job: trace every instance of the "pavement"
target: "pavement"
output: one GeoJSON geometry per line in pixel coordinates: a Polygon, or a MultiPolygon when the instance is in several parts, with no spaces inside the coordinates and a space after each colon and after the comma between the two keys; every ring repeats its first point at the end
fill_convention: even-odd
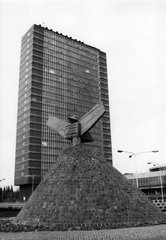
{"type": "Polygon", "coordinates": [[[161,225],[152,226],[144,227],[129,228],[119,229],[103,230],[87,231],[54,231],[50,232],[46,231],[36,232],[38,231],[32,232],[14,232],[6,233],[0,232],[0,240],[136,240],[166,240],[166,224],[161,225]]]}

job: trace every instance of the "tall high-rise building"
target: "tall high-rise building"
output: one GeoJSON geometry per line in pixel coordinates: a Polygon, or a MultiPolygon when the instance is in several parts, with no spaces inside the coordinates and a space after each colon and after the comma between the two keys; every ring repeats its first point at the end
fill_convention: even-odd
{"type": "Polygon", "coordinates": [[[102,118],[90,132],[95,140],[94,142],[86,144],[91,146],[101,152],[106,159],[112,163],[111,138],[110,125],[109,102],[107,73],[106,54],[98,49],[59,33],[39,25],[33,25],[22,38],[20,67],[19,84],[18,109],[17,120],[16,154],[15,163],[15,185],[20,187],[21,199],[23,196],[29,197],[33,190],[40,182],[57,158],[61,149],[70,143],[48,127],[46,124],[49,116],[55,116],[66,121],[68,116],[74,114],[81,118],[86,113],[97,103],[101,100],[103,101],[106,111],[102,118]]]}

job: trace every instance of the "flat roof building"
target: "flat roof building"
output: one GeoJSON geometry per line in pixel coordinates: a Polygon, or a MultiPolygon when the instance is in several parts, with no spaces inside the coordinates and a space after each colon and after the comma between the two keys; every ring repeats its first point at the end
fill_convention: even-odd
{"type": "Polygon", "coordinates": [[[69,115],[75,115],[80,118],[92,108],[97,103],[101,100],[105,107],[106,112],[102,118],[90,132],[95,140],[94,142],[86,144],[96,149],[101,152],[105,159],[112,163],[110,120],[108,86],[107,71],[106,54],[98,49],[59,33],[39,25],[33,25],[22,38],[21,49],[18,106],[15,168],[15,185],[20,187],[21,198],[25,197],[28,198],[36,187],[40,182],[53,164],[55,163],[61,149],[69,145],[70,141],[66,140],[52,130],[46,125],[49,115],[57,117],[65,121],[69,115]]]}
{"type": "Polygon", "coordinates": [[[133,184],[136,185],[138,181],[138,186],[141,191],[155,204],[161,209],[161,210],[166,211],[166,165],[155,165],[152,167],[148,169],[150,170],[146,172],[136,173],[127,173],[123,175],[133,184]]]}

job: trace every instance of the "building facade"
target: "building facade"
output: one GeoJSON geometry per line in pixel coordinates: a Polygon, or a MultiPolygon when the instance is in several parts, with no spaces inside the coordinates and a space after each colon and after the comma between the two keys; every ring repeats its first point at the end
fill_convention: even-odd
{"type": "Polygon", "coordinates": [[[97,103],[101,100],[103,101],[106,111],[102,118],[90,132],[95,141],[88,144],[102,153],[106,160],[112,162],[110,122],[108,86],[107,71],[106,54],[98,49],[59,33],[39,25],[33,25],[22,38],[21,47],[18,105],[17,124],[16,149],[15,168],[15,185],[20,187],[20,191],[21,197],[29,197],[35,188],[40,182],[53,164],[55,163],[61,149],[69,145],[71,142],[64,139],[46,125],[49,116],[55,116],[66,121],[69,115],[75,114],[80,118],[92,108],[97,103]]]}
{"type": "Polygon", "coordinates": [[[138,186],[141,191],[158,207],[162,210],[165,211],[166,211],[166,165],[157,165],[152,167],[151,167],[148,172],[138,173],[137,174],[129,173],[125,174],[125,176],[130,182],[136,186],[136,178],[138,181],[138,186]]]}

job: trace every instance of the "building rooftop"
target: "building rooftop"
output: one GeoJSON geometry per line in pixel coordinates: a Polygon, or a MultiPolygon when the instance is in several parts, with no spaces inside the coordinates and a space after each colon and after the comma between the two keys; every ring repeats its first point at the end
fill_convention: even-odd
{"type": "Polygon", "coordinates": [[[133,179],[137,177],[138,178],[142,178],[155,177],[160,176],[158,175],[165,176],[166,174],[166,164],[161,164],[163,165],[157,165],[150,168],[149,167],[149,171],[145,172],[140,172],[136,174],[137,173],[125,173],[124,176],[128,179],[133,179]]]}
{"type": "Polygon", "coordinates": [[[37,26],[45,29],[49,31],[57,34],[62,36],[63,37],[70,39],[77,42],[77,43],[84,44],[86,46],[99,51],[104,54],[106,54],[104,52],[97,48],[90,45],[86,44],[82,41],[75,39],[67,35],[65,35],[61,33],[57,32],[59,31],[55,31],[52,29],[47,28],[49,27],[45,27],[40,24],[39,25],[35,24],[32,26],[37,26]]]}

